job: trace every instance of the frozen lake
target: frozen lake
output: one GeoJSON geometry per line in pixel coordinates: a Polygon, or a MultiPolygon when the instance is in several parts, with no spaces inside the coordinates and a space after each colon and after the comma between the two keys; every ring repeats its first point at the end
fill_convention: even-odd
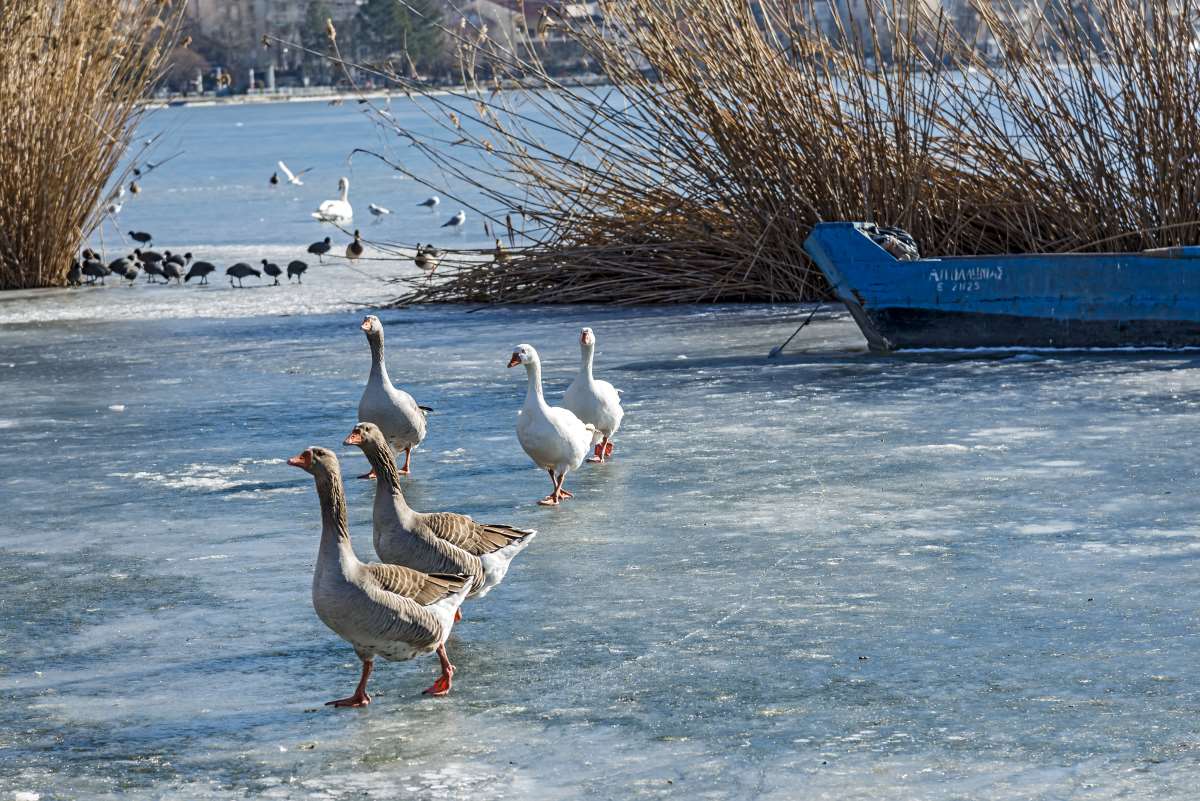
{"type": "MultiPolygon", "coordinates": [[[[58,798],[710,798],[925,799],[1192,798],[1200,770],[1196,715],[1198,516],[1193,425],[1200,399],[1200,367],[1194,355],[872,357],[847,319],[814,321],[780,362],[763,357],[802,317],[794,307],[385,311],[392,376],[436,410],[406,489],[415,508],[449,509],[541,530],[501,587],[468,611],[448,646],[459,671],[450,698],[420,697],[437,670],[433,657],[377,667],[370,708],[334,711],[321,703],[350,692],[358,672],[353,652],[315,618],[308,595],[320,524],[311,478],[282,462],[310,443],[336,447],[350,476],[365,466],[356,449],[342,448],[370,362],[357,313],[45,323],[31,303],[30,321],[5,324],[0,352],[4,476],[0,481],[0,788],[58,798]],[[534,506],[549,484],[520,451],[513,429],[525,376],[503,366],[519,341],[541,348],[551,397],[560,395],[577,363],[576,330],[586,323],[599,335],[598,369],[624,391],[628,412],[614,462],[573,476],[576,499],[555,510],[534,506]]],[[[370,485],[349,480],[351,527],[360,556],[370,558],[370,485]]]]}
{"type": "MultiPolygon", "coordinates": [[[[450,698],[421,697],[437,670],[434,657],[376,667],[368,709],[331,710],[322,702],[350,693],[359,670],[352,650],[316,620],[308,595],[321,524],[311,478],[283,461],[312,443],[337,449],[351,477],[366,466],[357,449],[343,447],[370,364],[359,304],[379,304],[397,292],[385,279],[416,268],[397,261],[311,267],[303,285],[232,290],[219,274],[211,287],[116,286],[0,294],[0,738],[0,799],[495,799],[1193,799],[1200,774],[1196,565],[1200,550],[1195,421],[1200,403],[1200,354],[873,356],[845,316],[818,317],[777,361],[764,357],[808,312],[797,307],[422,309],[383,312],[392,377],[435,411],[405,490],[416,509],[460,511],[541,531],[498,590],[468,608],[448,647],[458,669],[450,698]],[[536,507],[550,483],[523,455],[513,431],[526,377],[505,367],[514,344],[534,343],[547,366],[548,396],[558,398],[576,369],[580,326],[597,330],[597,372],[625,391],[626,418],[612,463],[570,477],[576,499],[557,509],[536,507]]],[[[359,216],[375,201],[399,210],[383,222],[359,221],[372,239],[488,247],[477,217],[453,240],[437,227],[460,204],[446,198],[436,216],[413,211],[428,190],[367,159],[344,163],[351,146],[374,143],[394,158],[409,159],[351,104],[165,109],[146,124],[166,133],[159,154],[186,153],[149,177],[121,214],[120,229],[150,229],[163,247],[219,262],[293,259],[327,231],[306,216],[346,173],[359,216]],[[267,186],[276,159],[314,170],[303,188],[267,186]]],[[[370,484],[348,480],[352,535],[361,558],[370,559],[370,484]]],[[[394,102],[395,115],[419,131],[422,118],[394,102]]]]}

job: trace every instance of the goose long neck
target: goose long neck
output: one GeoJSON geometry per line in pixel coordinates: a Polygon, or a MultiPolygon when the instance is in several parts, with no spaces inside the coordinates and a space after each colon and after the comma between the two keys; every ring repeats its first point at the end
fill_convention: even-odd
{"type": "Polygon", "coordinates": [[[372,354],[372,366],[371,371],[373,376],[377,376],[386,379],[387,375],[386,367],[384,359],[384,339],[381,332],[377,334],[372,334],[368,336],[368,340],[372,354]]]}
{"type": "Polygon", "coordinates": [[[400,486],[400,473],[390,448],[385,441],[364,440],[363,450],[377,477],[377,490],[388,490],[401,508],[407,508],[407,504],[400,486]]]}
{"type": "Polygon", "coordinates": [[[593,369],[594,345],[587,345],[585,344],[581,346],[581,375],[590,383],[593,379],[593,369]]]}
{"type": "Polygon", "coordinates": [[[347,506],[342,482],[339,475],[319,474],[316,478],[316,486],[322,510],[322,536],[320,548],[320,556],[336,559],[340,556],[341,550],[350,548],[350,538],[347,521],[347,506]]]}
{"type": "Polygon", "coordinates": [[[540,361],[533,360],[525,364],[527,371],[528,379],[528,385],[526,401],[526,405],[533,405],[544,404],[540,361]]]}

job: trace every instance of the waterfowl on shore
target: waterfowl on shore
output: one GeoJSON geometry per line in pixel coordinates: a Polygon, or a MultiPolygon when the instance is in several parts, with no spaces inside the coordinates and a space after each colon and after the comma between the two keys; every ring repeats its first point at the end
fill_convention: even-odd
{"type": "Polygon", "coordinates": [[[135,257],[142,263],[148,282],[155,283],[155,276],[166,278],[161,267],[162,255],[154,251],[143,251],[135,248],[134,253],[135,257]]]}
{"type": "Polygon", "coordinates": [[[439,262],[440,252],[431,245],[423,247],[418,243],[414,260],[415,265],[431,276],[436,269],[439,262]]]}
{"type": "Polygon", "coordinates": [[[230,283],[232,288],[234,279],[236,279],[238,288],[244,288],[242,282],[245,277],[253,276],[261,278],[261,272],[247,263],[241,262],[230,266],[226,271],[226,275],[230,277],[230,283]]]}
{"type": "Polygon", "coordinates": [[[400,485],[400,474],[388,443],[379,427],[369,422],[359,422],[343,444],[361,447],[378,478],[373,509],[373,539],[376,553],[383,562],[401,564],[426,572],[463,574],[471,576],[474,581],[470,597],[482,597],[502,581],[513,558],[532,541],[537,531],[519,529],[505,525],[480,524],[468,516],[454,513],[419,513],[408,506],[400,485]]]}
{"type": "Polygon", "coordinates": [[[127,274],[130,268],[133,268],[137,260],[131,255],[117,258],[112,261],[107,265],[109,270],[113,273],[127,278],[127,274]]]}
{"type": "Polygon", "coordinates": [[[336,456],[325,448],[311,447],[287,461],[313,475],[322,511],[322,533],[312,584],[312,606],[323,623],[353,646],[362,664],[360,680],[353,695],[326,703],[336,707],[356,707],[368,705],[372,699],[366,690],[376,654],[390,661],[408,660],[422,654],[437,652],[443,673],[424,693],[443,696],[451,690],[454,667],[449,661],[445,646],[457,611],[473,584],[467,576],[427,575],[398,565],[364,564],[355,555],[348,530],[344,489],[336,456]]]}
{"type": "Polygon", "coordinates": [[[580,340],[581,352],[581,364],[579,372],[568,388],[563,398],[563,406],[571,411],[582,421],[593,425],[601,439],[595,446],[594,452],[587,461],[602,462],[612,454],[613,446],[611,440],[620,426],[623,416],[619,393],[609,382],[595,379],[593,375],[593,362],[596,340],[592,329],[586,327],[581,330],[580,340]]]}
{"type": "Polygon", "coordinates": [[[141,232],[129,231],[128,236],[135,241],[141,244],[151,244],[153,238],[151,234],[147,232],[141,232]]]}
{"type": "Polygon", "coordinates": [[[429,208],[431,210],[440,204],[440,198],[437,196],[431,196],[417,205],[421,207],[429,208]]]}
{"type": "Polygon", "coordinates": [[[199,285],[208,285],[208,275],[214,272],[217,268],[214,264],[204,261],[198,261],[193,263],[183,281],[188,282],[191,278],[195,277],[199,279],[199,285]]]}
{"type": "Polygon", "coordinates": [[[294,275],[298,283],[302,283],[302,276],[308,268],[307,263],[297,260],[292,260],[287,266],[287,274],[289,282],[294,275]]]}
{"type": "Polygon", "coordinates": [[[449,227],[456,231],[461,230],[465,223],[466,218],[465,211],[460,210],[441,226],[442,228],[449,227]]]}
{"type": "Polygon", "coordinates": [[[354,233],[354,238],[352,242],[347,245],[345,253],[347,259],[354,261],[363,255],[364,247],[361,241],[360,232],[356,229],[354,233]]]}
{"type": "Polygon", "coordinates": [[[516,428],[519,441],[534,463],[549,473],[554,486],[552,493],[537,502],[541,505],[558,505],[563,499],[574,497],[563,486],[567,473],[580,467],[590,448],[595,430],[592,425],[586,424],[566,408],[549,406],[544,399],[539,355],[531,345],[521,343],[513,351],[508,368],[523,364],[527,370],[528,384],[526,399],[519,415],[516,428]]]}
{"type": "Polygon", "coordinates": [[[81,285],[83,280],[82,267],[78,259],[74,258],[68,272],[67,279],[68,285],[75,286],[81,285]]]}
{"type": "Polygon", "coordinates": [[[161,267],[163,276],[168,284],[173,278],[177,283],[181,284],[184,274],[183,266],[174,261],[163,261],[161,267]]]}
{"type": "MultiPolygon", "coordinates": [[[[410,394],[394,386],[390,380],[384,359],[384,334],[382,325],[378,317],[371,315],[364,318],[361,327],[371,348],[372,364],[367,383],[358,405],[358,420],[375,423],[381,430],[387,440],[397,452],[403,450],[406,457],[399,473],[406,475],[410,473],[411,451],[422,442],[426,434],[426,414],[428,407],[419,406],[410,394]]],[[[364,478],[374,477],[373,471],[359,477],[364,478]]]]}
{"type": "Polygon", "coordinates": [[[89,283],[94,284],[98,281],[102,285],[104,285],[104,278],[112,272],[103,262],[93,259],[86,259],[81,266],[81,274],[90,278],[89,283]]]}
{"type": "Polygon", "coordinates": [[[192,258],[192,254],[188,252],[182,255],[177,254],[173,254],[169,251],[165,251],[166,259],[165,257],[164,262],[169,262],[174,263],[185,269],[192,258]]]}
{"type": "Polygon", "coordinates": [[[311,254],[318,255],[319,261],[323,262],[323,255],[329,252],[331,245],[331,237],[325,237],[322,241],[314,242],[307,247],[307,252],[311,254]]]}
{"type": "Polygon", "coordinates": [[[274,279],[273,285],[279,285],[280,283],[278,279],[282,274],[282,270],[277,264],[269,262],[267,259],[262,259],[261,262],[263,266],[263,272],[274,279]]]}
{"type": "Polygon", "coordinates": [[[312,213],[313,218],[323,222],[331,222],[341,224],[350,222],[353,217],[353,211],[348,199],[349,181],[346,177],[341,177],[338,184],[341,198],[334,200],[327,200],[321,203],[317,211],[312,213]]]}

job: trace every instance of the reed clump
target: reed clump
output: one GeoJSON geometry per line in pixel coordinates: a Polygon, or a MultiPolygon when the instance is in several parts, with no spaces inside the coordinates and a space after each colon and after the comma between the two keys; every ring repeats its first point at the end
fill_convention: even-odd
{"type": "MultiPolygon", "coordinates": [[[[980,0],[969,23],[948,20],[935,5],[913,0],[863,0],[843,15],[823,16],[815,5],[777,0],[601,0],[602,19],[549,19],[552,35],[573,41],[608,80],[607,87],[565,86],[548,73],[539,57],[544,29],[501,42],[463,22],[445,29],[458,42],[465,91],[458,96],[419,98],[446,135],[430,142],[384,120],[442,168],[447,195],[456,181],[479,188],[493,207],[474,209],[509,246],[505,259],[458,261],[435,280],[407,280],[398,304],[429,301],[650,303],[812,299],[828,290],[800,246],[814,222],[868,219],[911,231],[926,253],[947,254],[1130,249],[1200,242],[1200,53],[1192,42],[1199,20],[1193,0],[1093,0],[1087,4],[1025,4],[980,0]],[[571,148],[550,146],[565,135],[571,148]]],[[[422,88],[390,74],[413,93],[422,88]]]]}
{"type": "Polygon", "coordinates": [[[116,173],[144,107],[141,102],[161,72],[164,57],[173,44],[182,7],[153,0],[0,0],[0,131],[0,289],[64,285],[73,256],[105,214],[104,189],[116,173]]]}

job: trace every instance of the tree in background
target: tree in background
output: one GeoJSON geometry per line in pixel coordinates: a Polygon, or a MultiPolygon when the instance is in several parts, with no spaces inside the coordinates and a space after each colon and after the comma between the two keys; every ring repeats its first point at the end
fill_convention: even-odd
{"type": "Polygon", "coordinates": [[[441,15],[439,7],[431,0],[408,0],[407,5],[393,0],[367,0],[359,9],[355,22],[355,48],[358,58],[370,62],[396,61],[397,71],[407,72],[409,58],[419,72],[426,74],[443,70],[447,63],[440,27],[441,15]]]}
{"type": "Polygon", "coordinates": [[[330,75],[329,66],[321,54],[328,52],[329,44],[326,23],[331,17],[329,6],[322,0],[311,0],[307,7],[304,22],[300,32],[301,43],[306,50],[303,60],[304,75],[316,83],[327,83],[330,75]]]}

